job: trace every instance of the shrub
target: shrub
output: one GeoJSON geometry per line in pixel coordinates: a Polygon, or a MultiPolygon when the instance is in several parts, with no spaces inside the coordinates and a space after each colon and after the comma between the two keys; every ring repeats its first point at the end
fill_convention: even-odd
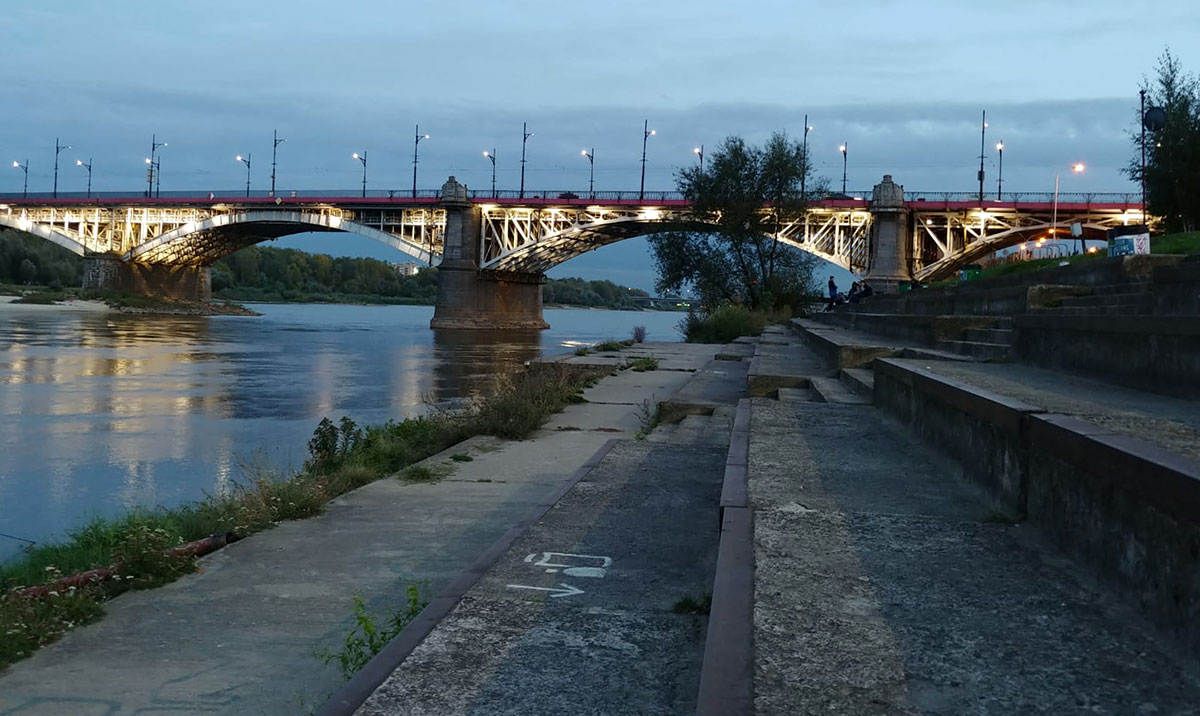
{"type": "Polygon", "coordinates": [[[636,343],[640,344],[645,341],[647,334],[647,328],[643,325],[635,325],[632,330],[632,340],[636,343]]]}
{"type": "Polygon", "coordinates": [[[768,323],[783,322],[790,318],[790,310],[784,309],[772,312],[751,310],[739,305],[727,304],[702,317],[690,311],[680,323],[679,328],[684,335],[687,342],[704,343],[727,343],[741,336],[758,336],[768,323]]]}
{"type": "Polygon", "coordinates": [[[620,351],[627,345],[621,341],[611,339],[607,341],[597,343],[593,346],[593,350],[600,352],[609,352],[620,351]]]}

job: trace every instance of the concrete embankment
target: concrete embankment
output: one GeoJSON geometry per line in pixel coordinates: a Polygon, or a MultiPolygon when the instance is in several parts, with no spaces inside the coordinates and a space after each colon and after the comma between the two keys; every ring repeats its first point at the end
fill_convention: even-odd
{"type": "MultiPolygon", "coordinates": [[[[540,508],[611,438],[632,438],[639,429],[643,400],[671,395],[693,375],[685,369],[622,374],[597,384],[587,394],[596,401],[567,407],[533,438],[519,443],[479,437],[427,460],[429,465],[453,471],[439,482],[416,485],[386,478],[334,500],[322,516],[278,525],[201,560],[199,572],[159,589],[125,594],[109,603],[102,621],[76,630],[0,675],[0,713],[115,716],[156,711],[236,715],[305,713],[323,703],[342,683],[335,666],[324,666],[313,651],[339,648],[350,628],[351,595],[360,593],[374,612],[402,604],[406,586],[428,580],[435,598],[443,593],[505,534],[528,521],[531,512],[540,508]],[[471,462],[450,460],[451,454],[468,454],[471,462]]],[[[716,348],[654,343],[645,350],[682,367],[703,367],[716,348]]]]}

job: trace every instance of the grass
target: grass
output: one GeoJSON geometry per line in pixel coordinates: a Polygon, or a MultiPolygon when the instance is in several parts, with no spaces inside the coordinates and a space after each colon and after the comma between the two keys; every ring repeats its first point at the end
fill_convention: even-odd
{"type": "Polygon", "coordinates": [[[51,291],[47,290],[23,295],[12,303],[23,304],[46,305],[55,304],[64,300],[68,297],[63,291],[51,291]]]}
{"type": "Polygon", "coordinates": [[[629,343],[622,341],[618,341],[614,339],[609,340],[597,343],[592,346],[592,350],[596,352],[618,352],[629,345],[633,344],[631,339],[629,343]]]}
{"type": "Polygon", "coordinates": [[[658,359],[652,356],[637,358],[630,362],[629,367],[635,372],[643,372],[657,370],[659,365],[658,359]]]}
{"type": "Polygon", "coordinates": [[[653,400],[654,396],[644,400],[639,408],[639,416],[640,428],[635,435],[635,440],[643,440],[660,424],[661,418],[661,407],[657,402],[653,400]]]}
{"type": "Polygon", "coordinates": [[[357,594],[352,599],[352,617],[354,625],[343,638],[341,649],[335,652],[327,649],[317,651],[313,654],[326,665],[336,661],[344,679],[348,680],[361,669],[393,638],[412,622],[429,603],[430,590],[428,580],[418,585],[409,585],[405,591],[405,605],[388,610],[381,618],[369,612],[363,598],[357,594]]]}
{"type": "Polygon", "coordinates": [[[711,594],[704,595],[704,597],[697,599],[689,595],[683,597],[676,602],[672,607],[671,612],[677,614],[702,615],[708,615],[711,609],[711,603],[712,599],[711,594]]]}
{"type": "Polygon", "coordinates": [[[1151,254],[1195,254],[1200,253],[1200,231],[1162,235],[1151,239],[1151,254]]]}
{"type": "Polygon", "coordinates": [[[575,349],[574,355],[579,356],[584,356],[589,355],[591,351],[590,348],[585,346],[586,347],[580,347],[575,349]]]}
{"type": "Polygon", "coordinates": [[[252,461],[242,465],[243,477],[229,492],[169,509],[139,510],[116,519],[96,519],[73,530],[64,541],[31,547],[19,558],[0,567],[0,668],[29,655],[34,649],[58,639],[66,630],[99,617],[105,601],[129,589],[156,586],[195,570],[194,558],[168,558],[169,548],[214,534],[232,533],[240,538],[284,522],[319,514],[331,499],[378,479],[402,472],[400,478],[421,483],[438,479],[451,469],[413,465],[471,436],[485,435],[522,440],[572,401],[580,390],[595,383],[608,370],[594,367],[536,363],[526,370],[503,380],[495,392],[462,410],[361,428],[345,417],[338,425],[324,418],[308,444],[310,456],[301,469],[288,473],[252,461]],[[111,567],[116,577],[103,583],[36,598],[20,595],[18,588],[55,583],[64,575],[101,567],[111,567]]]}
{"type": "Polygon", "coordinates": [[[451,459],[458,462],[470,462],[474,460],[474,458],[467,454],[463,453],[452,454],[451,459]]]}
{"type": "Polygon", "coordinates": [[[776,311],[752,310],[743,306],[726,304],[705,315],[689,312],[681,322],[679,328],[688,343],[728,343],[739,337],[746,336],[758,336],[769,323],[786,323],[791,317],[791,311],[786,308],[776,311]]]}

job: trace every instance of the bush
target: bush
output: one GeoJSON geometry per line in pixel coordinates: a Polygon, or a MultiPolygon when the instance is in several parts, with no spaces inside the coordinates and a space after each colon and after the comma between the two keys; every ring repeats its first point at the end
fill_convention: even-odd
{"type": "Polygon", "coordinates": [[[684,334],[686,342],[703,343],[727,343],[741,336],[758,336],[767,324],[784,322],[790,318],[790,310],[786,309],[771,312],[765,311],[753,311],[743,306],[728,304],[720,307],[703,317],[690,310],[680,323],[679,330],[684,334]]]}
{"type": "Polygon", "coordinates": [[[645,341],[647,334],[647,328],[643,325],[638,325],[633,327],[632,332],[632,340],[636,343],[640,344],[645,341]]]}

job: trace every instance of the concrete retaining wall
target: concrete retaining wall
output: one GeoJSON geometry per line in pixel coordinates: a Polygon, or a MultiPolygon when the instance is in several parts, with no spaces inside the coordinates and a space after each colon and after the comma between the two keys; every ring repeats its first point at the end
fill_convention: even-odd
{"type": "Polygon", "coordinates": [[[962,462],[966,476],[982,485],[1017,516],[1022,516],[1060,548],[1079,559],[1099,578],[1133,599],[1151,621],[1195,656],[1200,656],[1200,464],[1150,444],[1068,416],[1050,414],[891,359],[875,361],[875,403],[912,426],[922,436],[962,462]]]}
{"type": "Polygon", "coordinates": [[[1128,385],[1189,397],[1200,397],[1200,316],[1116,316],[1092,315],[1074,316],[1034,314],[1013,317],[1016,336],[1014,347],[1018,361],[1096,375],[1128,385]]]}

